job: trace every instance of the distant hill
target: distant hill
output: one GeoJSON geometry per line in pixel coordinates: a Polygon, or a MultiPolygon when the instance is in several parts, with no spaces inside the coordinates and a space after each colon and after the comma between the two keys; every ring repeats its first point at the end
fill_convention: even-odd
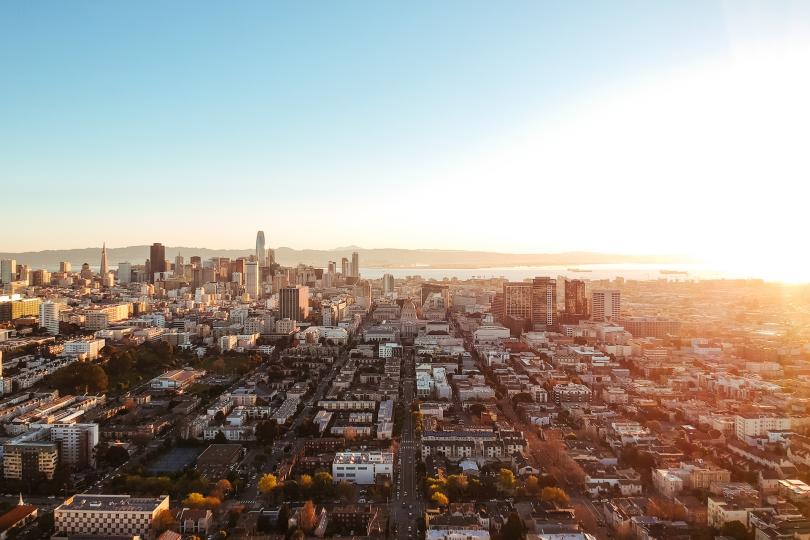
{"type": "MultiPolygon", "coordinates": [[[[342,257],[351,258],[352,250],[359,253],[362,267],[383,267],[400,268],[417,267],[450,268],[476,268],[498,266],[524,266],[645,263],[664,264],[691,262],[681,257],[667,256],[642,256],[585,252],[522,254],[456,250],[398,249],[364,249],[350,246],[329,250],[297,250],[286,247],[276,248],[276,260],[283,265],[295,265],[301,263],[324,268],[330,260],[339,263],[342,257]]],[[[58,268],[59,261],[69,261],[75,268],[87,261],[93,268],[99,266],[101,247],[16,253],[0,253],[2,259],[13,259],[32,268],[58,268]]],[[[195,255],[203,258],[220,257],[236,258],[253,254],[254,249],[218,249],[166,246],[166,258],[172,261],[178,253],[187,259],[195,255]]],[[[110,266],[115,267],[118,263],[127,261],[136,264],[142,264],[149,256],[149,245],[107,248],[110,266]]]]}

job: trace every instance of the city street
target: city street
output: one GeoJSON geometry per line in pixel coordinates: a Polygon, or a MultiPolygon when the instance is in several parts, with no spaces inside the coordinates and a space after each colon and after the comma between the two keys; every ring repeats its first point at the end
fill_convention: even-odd
{"type": "Polygon", "coordinates": [[[413,352],[411,348],[406,348],[403,363],[402,403],[406,410],[402,430],[399,449],[399,473],[397,477],[396,490],[397,495],[391,513],[391,523],[397,527],[397,539],[415,538],[417,531],[417,519],[423,517],[422,505],[419,501],[419,488],[416,468],[418,445],[411,409],[415,394],[414,390],[415,380],[413,352]]]}

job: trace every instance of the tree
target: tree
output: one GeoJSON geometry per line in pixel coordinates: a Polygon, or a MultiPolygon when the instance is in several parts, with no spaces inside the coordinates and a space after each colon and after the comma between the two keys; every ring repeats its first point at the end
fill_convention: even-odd
{"type": "Polygon", "coordinates": [[[188,496],[182,501],[182,505],[194,508],[199,508],[204,506],[205,502],[205,497],[201,493],[193,492],[188,494],[188,496]]]}
{"type": "Polygon", "coordinates": [[[211,370],[216,372],[220,374],[223,374],[225,370],[225,363],[224,358],[220,357],[212,362],[211,366],[211,370]]]}
{"type": "Polygon", "coordinates": [[[357,430],[353,427],[349,427],[344,430],[344,434],[343,435],[346,440],[346,441],[350,442],[355,440],[358,436],[357,430]]]}
{"type": "Polygon", "coordinates": [[[458,474],[450,475],[447,477],[446,488],[446,493],[449,498],[455,501],[459,500],[464,496],[468,486],[468,480],[466,474],[458,474]]]}
{"type": "Polygon", "coordinates": [[[355,485],[349,482],[345,481],[341,481],[337,486],[337,493],[344,501],[348,502],[354,499],[356,491],[355,485]]]}
{"type": "Polygon", "coordinates": [[[524,481],[524,488],[527,494],[531,496],[535,496],[541,491],[540,483],[539,479],[535,475],[531,475],[524,481]]]}
{"type": "Polygon", "coordinates": [[[226,444],[229,442],[225,434],[221,431],[222,430],[218,431],[213,440],[213,443],[218,444],[226,444]]]}
{"type": "Polygon", "coordinates": [[[63,394],[81,394],[85,392],[85,388],[89,392],[101,392],[106,391],[109,381],[107,374],[101,366],[87,362],[76,362],[59,369],[51,375],[49,381],[52,386],[57,389],[63,394]]]}
{"type": "Polygon", "coordinates": [[[265,446],[270,446],[278,435],[278,423],[274,420],[263,420],[258,423],[256,427],[256,441],[265,446]]]}
{"type": "Polygon", "coordinates": [[[308,495],[311,491],[313,487],[314,483],[312,476],[307,474],[303,474],[298,477],[298,483],[302,493],[308,495]]]}
{"type": "Polygon", "coordinates": [[[215,490],[216,495],[221,499],[225,497],[233,491],[233,485],[229,480],[225,479],[221,479],[216,483],[215,490]]]}
{"type": "Polygon", "coordinates": [[[317,520],[316,510],[312,500],[307,500],[301,510],[300,515],[300,526],[306,533],[310,533],[314,530],[317,520]]]}
{"type": "Polygon", "coordinates": [[[731,537],[737,540],[749,540],[752,536],[746,528],[744,524],[736,520],[734,521],[726,522],[722,527],[720,531],[720,535],[731,537]]]}
{"type": "Polygon", "coordinates": [[[314,487],[317,492],[326,495],[331,494],[334,486],[333,482],[333,478],[331,474],[327,472],[322,471],[315,474],[314,479],[314,487]]]}
{"type": "Polygon", "coordinates": [[[474,416],[480,416],[486,409],[484,405],[483,404],[475,403],[469,407],[469,412],[474,416]]]}
{"type": "Polygon", "coordinates": [[[437,503],[441,507],[445,507],[449,504],[449,500],[447,496],[440,492],[436,492],[432,495],[431,500],[437,503]]]}
{"type": "Polygon", "coordinates": [[[498,485],[501,490],[505,492],[511,492],[514,488],[516,484],[515,474],[509,469],[503,467],[500,471],[498,479],[498,485]]]}
{"type": "Polygon", "coordinates": [[[519,516],[515,511],[509,513],[509,515],[501,530],[501,536],[503,540],[520,540],[523,536],[524,528],[519,516]]]}
{"type": "Polygon", "coordinates": [[[263,475],[260,479],[258,483],[258,488],[260,493],[264,495],[268,495],[270,493],[276,488],[278,484],[277,477],[270,473],[263,475]]]}
{"type": "Polygon", "coordinates": [[[565,491],[560,488],[556,487],[546,487],[542,489],[541,496],[541,500],[544,502],[550,502],[559,504],[563,505],[569,503],[569,498],[565,491]]]}
{"type": "Polygon", "coordinates": [[[153,520],[152,525],[157,533],[161,533],[167,530],[174,530],[178,524],[172,512],[168,510],[163,510],[157,514],[153,520]]]}

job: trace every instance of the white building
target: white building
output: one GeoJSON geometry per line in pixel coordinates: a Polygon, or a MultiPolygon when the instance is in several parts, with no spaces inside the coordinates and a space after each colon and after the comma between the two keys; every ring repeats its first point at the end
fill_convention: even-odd
{"type": "Polygon", "coordinates": [[[80,340],[69,341],[64,344],[64,353],[69,356],[77,356],[84,357],[89,360],[93,360],[98,358],[100,351],[105,345],[105,339],[84,339],[80,340]]]}
{"type": "Polygon", "coordinates": [[[95,462],[94,451],[99,442],[99,426],[95,423],[84,423],[78,424],[61,423],[52,425],[50,431],[51,441],[59,443],[60,462],[70,465],[79,469],[86,466],[94,466],[95,462]]]}
{"type": "Polygon", "coordinates": [[[740,414],[735,417],[735,433],[738,439],[743,440],[750,438],[755,438],[764,437],[770,431],[774,431],[787,430],[791,429],[791,418],[765,414],[740,414]]]}
{"type": "Polygon", "coordinates": [[[615,320],[619,318],[621,305],[621,296],[619,290],[611,289],[598,289],[591,292],[591,318],[595,321],[600,321],[615,320]]]}
{"type": "Polygon", "coordinates": [[[59,318],[60,304],[50,301],[45,301],[40,305],[39,322],[39,326],[47,330],[50,335],[57,335],[59,332],[59,318]]]}
{"type": "Polygon", "coordinates": [[[337,452],[333,461],[332,472],[333,479],[336,484],[343,481],[364,485],[374,484],[378,475],[385,476],[392,478],[393,470],[393,453],[389,452],[337,452]]]}
{"type": "Polygon", "coordinates": [[[127,284],[131,282],[132,266],[130,262],[118,262],[118,279],[119,283],[123,284],[127,284]]]}

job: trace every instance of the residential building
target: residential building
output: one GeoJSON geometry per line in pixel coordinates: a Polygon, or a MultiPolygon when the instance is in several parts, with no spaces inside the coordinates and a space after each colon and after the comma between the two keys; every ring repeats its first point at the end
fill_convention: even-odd
{"type": "Polygon", "coordinates": [[[591,319],[595,321],[606,321],[619,319],[621,307],[621,294],[619,290],[611,289],[598,289],[591,292],[591,319]]]}
{"type": "Polygon", "coordinates": [[[45,301],[40,305],[39,322],[40,327],[46,329],[49,334],[54,335],[59,334],[59,318],[60,304],[50,301],[45,301]]]}

